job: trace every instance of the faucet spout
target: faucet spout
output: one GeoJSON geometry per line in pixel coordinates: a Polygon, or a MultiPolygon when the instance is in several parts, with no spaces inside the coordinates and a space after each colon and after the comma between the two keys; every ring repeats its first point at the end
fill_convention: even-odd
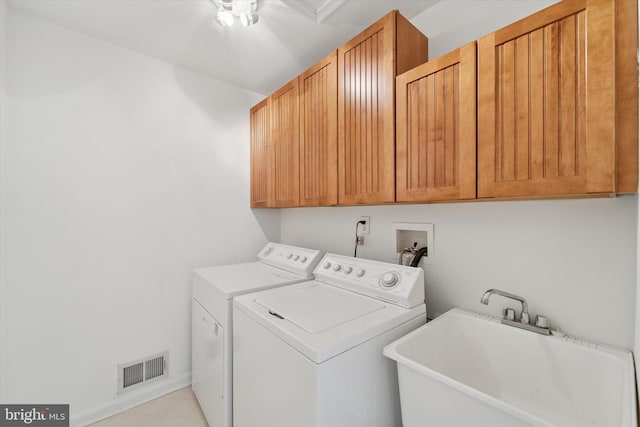
{"type": "Polygon", "coordinates": [[[496,289],[489,289],[482,295],[480,303],[487,305],[489,304],[489,299],[493,294],[497,295],[512,299],[520,302],[522,307],[521,322],[524,323],[529,323],[528,304],[524,298],[514,294],[496,289]]]}
{"type": "Polygon", "coordinates": [[[550,335],[550,329],[548,325],[548,321],[545,316],[537,315],[534,325],[530,323],[530,316],[528,312],[528,305],[525,299],[517,295],[496,289],[488,289],[482,296],[480,302],[483,304],[488,305],[490,297],[494,294],[515,300],[521,303],[522,307],[521,317],[519,321],[516,320],[515,311],[511,308],[506,308],[502,311],[504,316],[500,323],[546,335],[550,335]]]}

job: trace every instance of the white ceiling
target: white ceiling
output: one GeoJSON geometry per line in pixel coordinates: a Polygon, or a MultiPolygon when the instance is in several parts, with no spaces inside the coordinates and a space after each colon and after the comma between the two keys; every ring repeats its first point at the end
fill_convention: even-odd
{"type": "Polygon", "coordinates": [[[214,18],[217,10],[209,0],[9,0],[9,6],[65,26],[205,74],[230,83],[264,94],[272,92],[341,45],[392,9],[399,9],[404,16],[410,19],[437,3],[440,0],[352,0],[332,2],[325,0],[284,0],[290,4],[296,1],[315,12],[322,22],[316,23],[312,16],[303,14],[279,0],[260,0],[259,12],[260,20],[256,25],[246,28],[238,25],[225,29],[216,24],[214,18]],[[338,9],[327,15],[327,11],[332,10],[330,3],[336,4],[338,9]]]}

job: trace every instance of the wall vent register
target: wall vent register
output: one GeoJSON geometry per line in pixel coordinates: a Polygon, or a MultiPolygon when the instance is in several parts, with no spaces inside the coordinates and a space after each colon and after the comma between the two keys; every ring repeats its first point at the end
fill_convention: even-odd
{"type": "Polygon", "coordinates": [[[168,376],[168,363],[169,351],[124,364],[118,365],[118,394],[125,392],[147,383],[159,380],[168,376]]]}

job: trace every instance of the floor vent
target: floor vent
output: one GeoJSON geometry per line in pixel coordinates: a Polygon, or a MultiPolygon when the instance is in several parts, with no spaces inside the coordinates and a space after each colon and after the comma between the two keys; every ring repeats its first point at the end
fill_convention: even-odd
{"type": "Polygon", "coordinates": [[[168,351],[163,353],[155,355],[128,363],[118,365],[118,394],[128,391],[150,382],[157,381],[168,375],[168,357],[169,355],[168,351]]]}

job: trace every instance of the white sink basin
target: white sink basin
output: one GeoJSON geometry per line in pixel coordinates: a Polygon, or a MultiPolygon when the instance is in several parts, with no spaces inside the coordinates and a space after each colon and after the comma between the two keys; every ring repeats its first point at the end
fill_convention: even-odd
{"type": "Polygon", "coordinates": [[[531,426],[576,427],[592,426],[611,427],[636,427],[636,405],[633,361],[631,352],[568,337],[546,336],[501,324],[499,319],[458,309],[454,309],[384,348],[384,354],[397,362],[403,425],[407,427],[464,427],[468,426],[505,427],[531,426]]]}

